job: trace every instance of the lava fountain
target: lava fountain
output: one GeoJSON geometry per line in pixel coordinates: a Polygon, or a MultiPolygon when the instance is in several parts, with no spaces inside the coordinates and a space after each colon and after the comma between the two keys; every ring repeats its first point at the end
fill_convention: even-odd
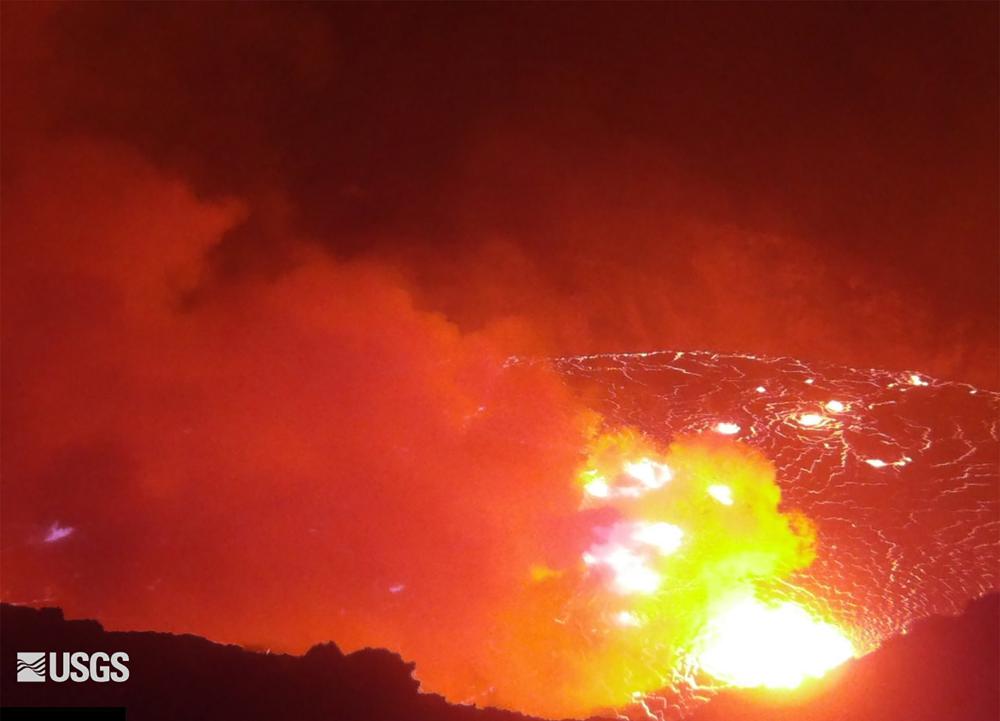
{"type": "Polygon", "coordinates": [[[817,601],[795,587],[794,575],[815,559],[815,525],[801,513],[783,508],[773,465],[758,452],[720,433],[679,438],[665,449],[634,429],[624,428],[595,435],[576,478],[580,491],[580,514],[590,528],[590,540],[574,567],[533,569],[533,609],[519,619],[531,618],[530,630],[516,636],[531,647],[531,667],[546,689],[516,686],[496,689],[492,702],[548,716],[588,713],[601,708],[620,708],[662,690],[680,692],[698,685],[793,688],[809,677],[818,677],[856,654],[848,633],[820,611],[817,601]],[[540,620],[543,608],[553,613],[557,632],[549,632],[540,620]]]}

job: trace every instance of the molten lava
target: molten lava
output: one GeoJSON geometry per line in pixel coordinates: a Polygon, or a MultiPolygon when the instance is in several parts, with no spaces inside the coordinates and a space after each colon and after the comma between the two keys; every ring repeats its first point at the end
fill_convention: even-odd
{"type": "Polygon", "coordinates": [[[800,605],[790,602],[768,605],[755,598],[748,597],[735,600],[710,618],[705,635],[700,640],[695,662],[702,671],[727,684],[742,687],[795,688],[809,677],[818,678],[856,654],[851,643],[837,626],[819,620],[800,605]]]}
{"type": "Polygon", "coordinates": [[[846,634],[795,599],[794,573],[808,566],[814,558],[815,528],[803,515],[780,508],[781,496],[772,464],[759,453],[717,432],[681,438],[664,450],[639,432],[626,428],[595,436],[578,477],[581,501],[580,514],[590,526],[592,542],[580,553],[580,567],[532,574],[536,598],[516,615],[526,628],[520,644],[530,638],[537,677],[562,682],[544,692],[526,687],[497,688],[494,702],[550,716],[587,713],[599,708],[621,707],[665,688],[695,683],[695,678],[710,677],[727,685],[793,688],[805,678],[819,676],[855,654],[846,634]],[[540,609],[553,611],[559,632],[545,631],[540,609]]]}

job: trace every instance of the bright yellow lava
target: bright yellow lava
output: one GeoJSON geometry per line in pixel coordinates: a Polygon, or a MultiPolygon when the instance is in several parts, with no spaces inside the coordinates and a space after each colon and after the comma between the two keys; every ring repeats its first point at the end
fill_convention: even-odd
{"type": "Polygon", "coordinates": [[[769,605],[753,597],[737,600],[711,619],[696,653],[696,661],[701,669],[718,680],[734,686],[785,689],[797,688],[807,677],[818,678],[855,655],[851,641],[835,626],[817,619],[801,606],[791,602],[769,605]]]}

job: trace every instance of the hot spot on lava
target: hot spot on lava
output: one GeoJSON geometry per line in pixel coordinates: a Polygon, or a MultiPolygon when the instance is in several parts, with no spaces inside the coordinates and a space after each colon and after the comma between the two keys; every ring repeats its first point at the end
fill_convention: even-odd
{"type": "Polygon", "coordinates": [[[846,635],[836,625],[823,621],[799,604],[787,601],[771,605],[752,597],[742,597],[728,601],[711,614],[704,633],[698,640],[693,662],[696,667],[725,684],[740,687],[764,687],[778,689],[795,689],[808,678],[818,678],[855,655],[854,647],[846,635]]]}
{"type": "Polygon", "coordinates": [[[589,714],[596,709],[622,708],[649,694],[695,684],[792,688],[808,677],[819,676],[855,654],[848,634],[809,605],[806,594],[793,594],[795,574],[814,560],[816,528],[804,515],[783,507],[773,465],[760,453],[721,433],[681,437],[665,448],[631,427],[594,434],[576,476],[580,502],[577,517],[589,530],[589,543],[580,549],[577,563],[554,569],[542,565],[531,570],[524,602],[505,619],[509,658],[531,658],[532,677],[516,675],[493,692],[489,702],[550,717],[589,714]]]}

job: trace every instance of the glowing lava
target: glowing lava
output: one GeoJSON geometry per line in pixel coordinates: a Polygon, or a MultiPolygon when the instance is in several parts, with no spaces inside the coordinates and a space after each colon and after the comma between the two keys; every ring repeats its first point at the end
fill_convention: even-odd
{"type": "Polygon", "coordinates": [[[798,416],[797,421],[799,424],[805,427],[814,427],[822,425],[825,421],[824,417],[822,415],[815,413],[805,413],[798,416]]]}
{"type": "MultiPolygon", "coordinates": [[[[727,421],[707,425],[703,434],[679,438],[667,448],[629,427],[594,436],[578,476],[581,518],[590,527],[590,542],[579,550],[580,566],[535,576],[532,598],[557,619],[549,632],[535,622],[527,625],[523,636],[540,645],[532,657],[535,671],[549,678],[565,679],[565,698],[546,697],[550,704],[530,710],[551,717],[588,713],[598,708],[619,708],[674,684],[670,671],[686,664],[727,685],[792,688],[808,677],[820,675],[854,655],[852,645],[837,627],[813,617],[804,607],[788,601],[769,606],[758,599],[789,588],[792,575],[814,561],[815,529],[806,517],[782,506],[773,465],[762,455],[729,437],[727,421]]],[[[829,420],[815,413],[817,426],[829,420]]]]}
{"type": "Polygon", "coordinates": [[[841,413],[845,411],[846,407],[844,403],[838,400],[830,400],[825,404],[825,408],[830,411],[836,413],[841,413]]]}
{"type": "Polygon", "coordinates": [[[524,554],[523,584],[497,610],[483,662],[460,656],[440,674],[421,670],[421,682],[453,699],[469,699],[547,718],[587,717],[617,709],[627,714],[659,696],[676,698],[699,693],[697,679],[714,679],[712,684],[792,686],[807,676],[819,674],[853,655],[851,645],[835,627],[814,618],[806,608],[787,601],[816,597],[815,590],[799,587],[799,573],[816,559],[816,528],[804,515],[783,504],[774,466],[763,454],[716,429],[720,420],[699,421],[700,433],[680,436],[667,445],[631,427],[591,428],[575,468],[565,468],[575,506],[566,509],[572,531],[546,555],[524,554]],[[756,599],[777,599],[785,603],[767,606],[756,599]]]}
{"type": "Polygon", "coordinates": [[[718,433],[725,435],[734,435],[740,432],[741,428],[738,424],[730,422],[718,422],[715,427],[714,430],[718,433]]]}
{"type": "Polygon", "coordinates": [[[731,487],[721,484],[713,484],[707,487],[707,492],[720,503],[729,506],[733,505],[733,499],[731,487]]]}
{"type": "Polygon", "coordinates": [[[695,663],[705,672],[719,680],[734,686],[785,689],[795,688],[808,678],[817,678],[854,656],[855,651],[849,639],[835,626],[820,620],[795,603],[785,602],[775,605],[768,605],[752,597],[743,597],[728,605],[708,622],[705,634],[699,642],[695,663]]]}

